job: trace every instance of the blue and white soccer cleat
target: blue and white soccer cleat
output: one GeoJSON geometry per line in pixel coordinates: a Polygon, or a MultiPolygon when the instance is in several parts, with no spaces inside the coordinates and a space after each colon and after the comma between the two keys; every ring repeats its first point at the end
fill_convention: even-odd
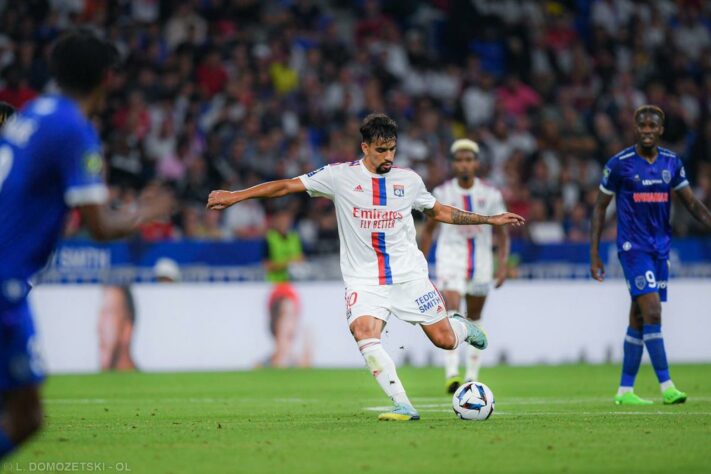
{"type": "Polygon", "coordinates": [[[385,413],[381,413],[378,418],[381,421],[415,421],[420,419],[418,412],[410,405],[402,403],[396,403],[394,407],[391,411],[385,413]]]}
{"type": "Polygon", "coordinates": [[[480,327],[470,320],[455,312],[451,317],[463,323],[467,326],[467,330],[468,334],[465,341],[474,347],[483,350],[488,346],[488,342],[486,334],[480,327]]]}

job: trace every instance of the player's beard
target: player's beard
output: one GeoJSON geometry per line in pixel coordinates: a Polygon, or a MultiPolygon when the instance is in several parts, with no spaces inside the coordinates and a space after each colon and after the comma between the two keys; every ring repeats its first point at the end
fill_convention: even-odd
{"type": "Polygon", "coordinates": [[[385,162],[381,164],[376,168],[376,173],[379,174],[385,174],[389,172],[392,168],[392,162],[385,162]]]}
{"type": "Polygon", "coordinates": [[[475,177],[475,174],[461,173],[455,175],[457,180],[460,184],[462,183],[467,184],[472,183],[475,177]]]}

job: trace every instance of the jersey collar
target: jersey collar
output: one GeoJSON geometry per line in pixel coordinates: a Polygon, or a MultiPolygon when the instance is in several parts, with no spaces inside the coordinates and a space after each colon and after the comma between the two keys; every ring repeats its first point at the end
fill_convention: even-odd
{"type": "Polygon", "coordinates": [[[454,178],[454,185],[456,190],[464,194],[469,193],[476,189],[479,184],[480,181],[478,177],[474,177],[473,183],[471,187],[469,188],[463,188],[460,186],[457,178],[454,178]]]}
{"type": "Polygon", "coordinates": [[[650,162],[639,154],[637,151],[636,145],[633,145],[633,149],[635,157],[636,157],[647,165],[650,166],[654,165],[658,162],[659,162],[661,155],[662,157],[659,146],[656,147],[657,151],[657,155],[654,161],[650,162]]]}
{"type": "MultiPolygon", "coordinates": [[[[374,178],[386,178],[390,173],[390,172],[382,175],[380,174],[370,172],[365,166],[364,162],[364,158],[359,159],[359,165],[362,171],[367,175],[374,178]]],[[[391,167],[391,172],[392,172],[393,167],[392,169],[391,167]]]]}

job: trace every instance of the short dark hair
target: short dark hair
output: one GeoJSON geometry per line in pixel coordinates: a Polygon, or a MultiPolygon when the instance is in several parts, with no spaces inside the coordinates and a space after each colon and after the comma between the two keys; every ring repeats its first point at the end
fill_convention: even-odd
{"type": "Polygon", "coordinates": [[[50,71],[63,91],[76,93],[84,95],[89,93],[101,84],[107,72],[111,69],[118,66],[119,60],[119,53],[116,47],[108,41],[101,38],[93,32],[85,28],[81,28],[70,31],[58,39],[53,46],[50,57],[50,71]]]}
{"type": "Polygon", "coordinates": [[[6,102],[0,101],[0,127],[14,114],[16,110],[13,106],[6,102]]]}
{"type": "Polygon", "coordinates": [[[385,114],[379,113],[375,113],[369,115],[363,119],[360,129],[360,132],[362,136],[362,141],[366,143],[372,143],[375,139],[388,140],[396,139],[398,127],[396,122],[385,114]]]}
{"type": "Polygon", "coordinates": [[[634,113],[634,120],[636,123],[639,116],[644,113],[650,113],[658,115],[661,120],[662,125],[665,119],[665,115],[661,108],[658,107],[658,106],[646,104],[648,105],[643,105],[637,108],[634,113]]]}

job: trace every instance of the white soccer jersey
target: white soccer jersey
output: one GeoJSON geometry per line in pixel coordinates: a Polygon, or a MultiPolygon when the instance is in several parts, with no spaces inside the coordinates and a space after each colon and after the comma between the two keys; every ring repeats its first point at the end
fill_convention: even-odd
{"type": "MultiPolygon", "coordinates": [[[[438,279],[444,276],[456,276],[483,283],[491,281],[493,274],[492,229],[491,225],[441,225],[440,229],[436,253],[436,267],[438,279]]],[[[433,193],[438,202],[483,215],[494,215],[506,212],[505,205],[500,191],[482,180],[475,178],[473,187],[466,189],[461,188],[456,179],[452,179],[435,188],[433,193]]]]}
{"type": "Polygon", "coordinates": [[[334,200],[339,231],[341,271],[346,285],[386,285],[411,281],[428,276],[427,262],[416,243],[416,233],[411,212],[413,208],[420,211],[434,207],[436,200],[427,190],[421,178],[412,170],[394,167],[387,174],[381,175],[369,173],[362,160],[328,165],[299,177],[312,197],[321,196],[334,200]]]}

